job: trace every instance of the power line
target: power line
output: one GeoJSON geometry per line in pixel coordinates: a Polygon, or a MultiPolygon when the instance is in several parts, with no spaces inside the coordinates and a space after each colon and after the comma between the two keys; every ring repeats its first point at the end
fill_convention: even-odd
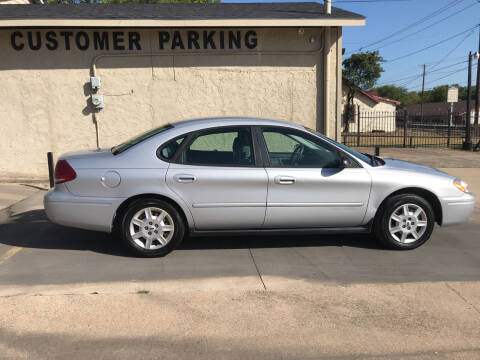
{"type": "MultiPolygon", "coordinates": [[[[463,54],[462,56],[458,56],[450,58],[450,60],[454,60],[465,59],[465,57],[463,54]]],[[[438,61],[434,61],[430,63],[427,63],[427,65],[432,65],[436,63],[438,61]]],[[[465,62],[469,62],[467,61],[462,61],[465,62]]]]}
{"type": "Polygon", "coordinates": [[[448,38],[442,40],[436,43],[430,45],[426,47],[412,52],[390,60],[386,61],[391,62],[397,61],[402,59],[416,54],[422,52],[439,45],[453,39],[466,33],[474,29],[477,25],[475,25],[475,26],[456,34],[448,38]]]}
{"type": "Polygon", "coordinates": [[[459,64],[466,63],[469,61],[467,60],[462,61],[458,62],[442,67],[432,71],[429,72],[431,73],[435,73],[442,70],[447,69],[451,67],[455,66],[459,64]]]}
{"type": "MultiPolygon", "coordinates": [[[[469,67],[465,67],[461,69],[458,69],[460,70],[450,72],[449,74],[436,79],[430,81],[429,83],[434,83],[438,81],[451,76],[458,73],[462,72],[469,69],[467,68],[469,67]]],[[[475,65],[471,67],[473,68],[477,65],[475,65]]]]}
{"type": "Polygon", "coordinates": [[[410,81],[405,82],[399,85],[399,87],[406,87],[411,84],[420,79],[423,77],[423,73],[419,75],[414,79],[410,81]]]}
{"type": "MultiPolygon", "coordinates": [[[[447,75],[442,76],[442,77],[431,80],[427,80],[427,83],[430,84],[453,75],[464,71],[468,68],[465,67],[462,67],[448,72],[447,75]]],[[[407,87],[408,89],[408,85],[412,83],[422,76],[420,75],[418,78],[411,81],[407,84],[406,83],[403,87],[407,87]]],[[[415,89],[419,89],[420,87],[419,85],[415,87],[415,89]]]]}
{"type": "Polygon", "coordinates": [[[386,85],[402,81],[407,80],[414,78],[416,78],[420,75],[417,74],[415,75],[413,75],[406,77],[394,80],[386,81],[382,82],[376,85],[386,85]]]}
{"type": "MultiPolygon", "coordinates": [[[[432,84],[436,82],[444,79],[461,72],[468,70],[468,66],[460,69],[457,69],[448,73],[448,74],[438,78],[428,81],[429,84],[432,84]]],[[[409,91],[413,91],[421,88],[421,86],[416,86],[414,87],[409,89],[409,91]]],[[[472,69],[476,67],[478,65],[476,64],[472,66],[472,69]]],[[[432,88],[427,89],[430,90],[434,88],[432,88]]]]}
{"type": "Polygon", "coordinates": [[[466,0],[453,0],[453,1],[444,6],[425,16],[406,26],[378,40],[360,48],[359,47],[359,51],[372,46],[383,42],[407,30],[411,29],[411,28],[420,24],[436,16],[466,0]]]}
{"type": "Polygon", "coordinates": [[[435,68],[437,66],[450,56],[450,55],[459,48],[462,43],[474,33],[474,31],[473,29],[470,33],[466,33],[468,34],[463,38],[460,41],[453,49],[449,52],[439,61],[433,65],[432,65],[431,69],[435,68]]]}
{"type": "MultiPolygon", "coordinates": [[[[412,75],[398,79],[380,82],[377,86],[380,85],[386,85],[398,82],[415,78],[414,81],[422,76],[422,72],[418,74],[412,75]]],[[[437,69],[432,71],[430,69],[429,74],[433,73],[437,73],[439,71],[450,68],[459,64],[465,63],[469,61],[460,61],[437,69]]],[[[410,84],[410,81],[405,82],[410,84]]],[[[461,57],[464,58],[464,56],[461,57]]]]}
{"type": "Polygon", "coordinates": [[[385,45],[376,48],[380,49],[394,44],[402,41],[423,31],[433,27],[434,26],[446,20],[450,19],[454,16],[478,4],[478,2],[471,4],[454,13],[447,16],[431,24],[405,36],[399,39],[392,41],[389,43],[385,45]]]}

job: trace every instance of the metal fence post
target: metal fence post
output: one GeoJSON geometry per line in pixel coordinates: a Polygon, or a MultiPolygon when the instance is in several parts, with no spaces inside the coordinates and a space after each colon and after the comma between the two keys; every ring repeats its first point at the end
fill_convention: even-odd
{"type": "Polygon", "coordinates": [[[469,54],[468,70],[467,93],[467,106],[466,110],[465,129],[465,140],[462,145],[463,150],[471,151],[473,148],[471,137],[470,119],[471,117],[471,88],[472,58],[473,56],[471,51],[469,54]]]}
{"type": "Polygon", "coordinates": [[[406,148],[406,144],[407,130],[408,117],[408,113],[409,112],[405,111],[404,122],[403,126],[404,125],[403,142],[403,147],[406,148]]]}
{"type": "Polygon", "coordinates": [[[54,173],[53,160],[53,156],[52,152],[47,152],[47,160],[48,164],[49,180],[50,188],[53,188],[54,186],[54,173]]]}
{"type": "Polygon", "coordinates": [[[360,105],[357,105],[357,147],[360,147],[360,117],[361,119],[360,112],[360,105]]]}
{"type": "Polygon", "coordinates": [[[452,109],[453,107],[453,103],[450,103],[448,109],[447,129],[447,148],[451,147],[450,146],[451,133],[451,129],[453,113],[452,109]]]}

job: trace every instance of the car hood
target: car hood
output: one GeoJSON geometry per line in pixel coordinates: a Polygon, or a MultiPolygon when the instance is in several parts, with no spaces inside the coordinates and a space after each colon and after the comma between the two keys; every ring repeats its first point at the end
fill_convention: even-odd
{"type": "Polygon", "coordinates": [[[454,178],[452,175],[431,167],[413,162],[404,161],[390,158],[382,158],[385,162],[385,167],[389,169],[396,169],[400,170],[434,175],[446,177],[450,178],[454,178]]]}

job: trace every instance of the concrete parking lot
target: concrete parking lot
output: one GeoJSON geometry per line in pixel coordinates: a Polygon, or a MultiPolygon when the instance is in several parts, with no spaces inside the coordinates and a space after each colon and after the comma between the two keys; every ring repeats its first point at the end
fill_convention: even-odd
{"type": "MultiPolygon", "coordinates": [[[[480,211],[478,204],[472,220],[463,226],[447,228],[437,227],[430,241],[414,251],[401,252],[382,249],[369,235],[278,237],[228,237],[187,239],[180,249],[163,258],[142,259],[129,256],[111,235],[57,226],[47,221],[41,203],[43,191],[38,192],[0,212],[0,357],[47,359],[121,358],[280,359],[480,359],[480,211]]],[[[473,192],[480,194],[480,168],[458,166],[444,170],[469,181],[473,192]]]]}

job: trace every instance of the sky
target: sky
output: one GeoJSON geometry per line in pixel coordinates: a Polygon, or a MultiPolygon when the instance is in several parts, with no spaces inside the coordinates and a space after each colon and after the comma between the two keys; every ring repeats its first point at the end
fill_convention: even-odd
{"type": "MultiPolygon", "coordinates": [[[[376,85],[391,84],[405,87],[409,90],[421,91],[423,64],[426,64],[426,72],[425,89],[430,89],[436,86],[446,84],[467,85],[468,53],[478,51],[479,44],[480,0],[332,0],[332,6],[337,7],[366,16],[366,27],[343,27],[343,46],[346,52],[344,58],[359,50],[380,50],[380,55],[387,61],[382,64],[384,72],[376,85]],[[424,51],[418,51],[427,47],[431,47],[424,51]]],[[[254,0],[223,0],[223,2],[272,2],[276,0],[254,0]]],[[[472,84],[475,84],[477,60],[473,60],[472,84]]]]}

